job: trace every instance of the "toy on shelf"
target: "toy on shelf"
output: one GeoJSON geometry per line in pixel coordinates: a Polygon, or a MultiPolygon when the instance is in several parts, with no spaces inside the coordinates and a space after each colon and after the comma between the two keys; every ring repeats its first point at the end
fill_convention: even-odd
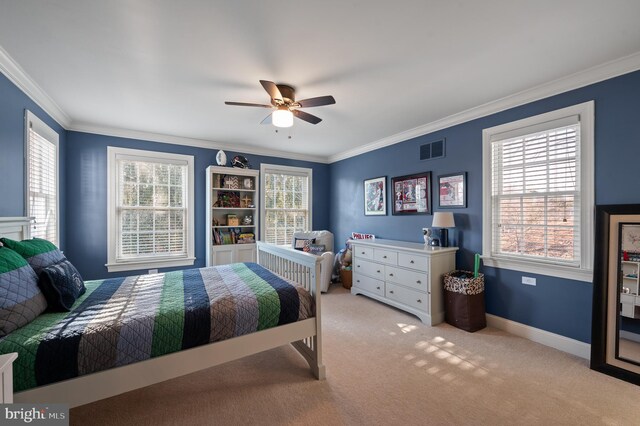
{"type": "Polygon", "coordinates": [[[219,191],[217,201],[214,203],[214,207],[240,207],[240,200],[238,194],[233,192],[219,191]]]}

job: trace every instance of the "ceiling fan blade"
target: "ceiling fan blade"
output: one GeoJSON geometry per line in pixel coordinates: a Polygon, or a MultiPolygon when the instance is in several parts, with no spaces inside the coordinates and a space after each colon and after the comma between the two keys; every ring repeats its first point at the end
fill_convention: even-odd
{"type": "Polygon", "coordinates": [[[301,107],[312,107],[328,105],[335,104],[336,102],[333,96],[327,95],[329,96],[324,96],[305,99],[297,102],[301,107]]]}
{"type": "Polygon", "coordinates": [[[266,108],[274,108],[270,105],[261,104],[249,103],[235,102],[225,101],[226,106],[227,105],[240,106],[261,107],[266,108]]]}
{"type": "Polygon", "coordinates": [[[260,124],[272,124],[272,114],[270,114],[264,118],[261,122],[260,124]]]}
{"type": "Polygon", "coordinates": [[[276,84],[270,81],[262,80],[259,81],[272,99],[280,101],[280,102],[284,102],[281,93],[276,84]]]}
{"type": "Polygon", "coordinates": [[[322,121],[322,119],[318,117],[308,113],[298,110],[293,109],[292,112],[296,117],[312,124],[317,124],[322,121]]]}

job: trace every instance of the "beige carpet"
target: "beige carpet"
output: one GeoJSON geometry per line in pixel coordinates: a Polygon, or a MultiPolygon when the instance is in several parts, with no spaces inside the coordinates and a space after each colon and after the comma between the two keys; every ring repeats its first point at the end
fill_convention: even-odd
{"type": "Polygon", "coordinates": [[[324,356],[327,373],[327,381],[313,380],[304,360],[289,345],[193,374],[74,409],[71,413],[71,423],[79,425],[271,425],[515,425],[635,425],[640,424],[640,388],[589,369],[587,361],[527,340],[490,328],[470,334],[446,324],[430,327],[423,325],[417,318],[362,296],[353,296],[337,285],[332,285],[330,292],[323,296],[324,356]]]}

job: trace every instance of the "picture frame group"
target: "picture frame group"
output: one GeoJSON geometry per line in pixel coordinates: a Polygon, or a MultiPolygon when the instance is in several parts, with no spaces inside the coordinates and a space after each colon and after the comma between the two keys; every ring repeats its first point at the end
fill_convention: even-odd
{"type": "MultiPolygon", "coordinates": [[[[432,214],[433,210],[431,189],[432,185],[432,176],[431,171],[395,177],[390,178],[390,187],[389,198],[391,202],[391,211],[393,215],[432,214]]],[[[438,208],[444,209],[467,208],[467,172],[457,172],[448,174],[439,175],[437,179],[438,191],[438,208]]],[[[387,214],[387,176],[382,176],[364,180],[364,215],[369,216],[381,216],[387,214]]]]}

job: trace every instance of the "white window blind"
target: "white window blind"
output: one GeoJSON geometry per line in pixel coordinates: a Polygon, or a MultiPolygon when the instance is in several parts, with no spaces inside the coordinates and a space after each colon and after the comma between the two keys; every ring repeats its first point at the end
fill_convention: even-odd
{"type": "Polygon", "coordinates": [[[26,145],[25,149],[26,157],[26,204],[27,216],[34,218],[31,228],[31,236],[48,240],[59,246],[58,191],[58,134],[29,111],[25,114],[26,130],[26,145]]]}
{"type": "Polygon", "coordinates": [[[145,269],[149,267],[184,266],[193,263],[193,157],[182,155],[109,147],[109,261],[107,265],[110,271],[145,269]]]}
{"type": "Polygon", "coordinates": [[[294,232],[303,231],[309,231],[311,226],[310,192],[311,176],[311,169],[289,168],[280,168],[273,166],[274,168],[263,168],[262,172],[263,208],[263,241],[280,245],[290,245],[292,241],[294,232]]]}
{"type": "Polygon", "coordinates": [[[504,139],[492,140],[492,205],[493,255],[514,255],[579,266],[580,262],[580,213],[581,209],[579,148],[580,130],[578,123],[504,139]]]}
{"type": "Polygon", "coordinates": [[[185,201],[187,176],[187,165],[125,159],[119,159],[118,164],[118,174],[119,184],[117,211],[120,237],[118,247],[118,259],[123,260],[145,256],[169,255],[174,256],[187,256],[186,237],[187,210],[185,201]]]}

